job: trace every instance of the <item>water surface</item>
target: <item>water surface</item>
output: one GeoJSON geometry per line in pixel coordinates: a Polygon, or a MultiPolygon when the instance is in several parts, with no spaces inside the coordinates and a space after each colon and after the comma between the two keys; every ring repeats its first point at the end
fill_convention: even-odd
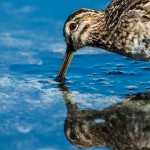
{"type": "MultiPolygon", "coordinates": [[[[68,15],[78,8],[85,7],[93,9],[102,9],[106,7],[109,1],[103,1],[96,0],[95,2],[88,0],[82,2],[78,0],[74,1],[62,1],[58,0],[54,2],[37,0],[29,1],[20,0],[9,1],[1,0],[0,5],[0,20],[1,18],[0,30],[0,80],[0,150],[63,150],[61,149],[73,150],[77,149],[74,142],[72,145],[66,137],[66,121],[70,115],[67,111],[70,112],[70,105],[68,108],[68,101],[70,101],[72,106],[77,105],[77,109],[72,112],[76,117],[76,110],[87,110],[92,109],[92,119],[96,111],[98,113],[97,123],[104,124],[109,117],[102,117],[103,111],[109,110],[110,115],[113,107],[118,108],[119,103],[130,94],[130,95],[149,91],[150,85],[150,64],[146,62],[135,61],[127,58],[98,49],[88,48],[79,51],[74,58],[67,74],[66,85],[65,89],[60,86],[54,79],[58,72],[64,55],[65,49],[64,39],[62,35],[62,30],[64,22],[68,15]],[[71,98],[68,98],[68,91],[71,98]]],[[[106,150],[106,148],[93,147],[89,150],[95,150],[97,149],[106,150]]],[[[141,107],[147,110],[147,105],[141,107]]],[[[91,113],[86,111],[86,115],[91,113]]],[[[138,125],[143,122],[138,121],[138,125]]],[[[140,107],[137,103],[135,106],[140,107]]],[[[89,122],[86,117],[84,119],[89,122]]],[[[145,132],[149,133],[147,129],[145,132]]]]}

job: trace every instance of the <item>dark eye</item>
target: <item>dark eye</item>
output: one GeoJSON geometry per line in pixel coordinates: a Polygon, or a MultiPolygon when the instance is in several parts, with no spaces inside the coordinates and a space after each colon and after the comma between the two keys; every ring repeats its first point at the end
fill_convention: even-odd
{"type": "Polygon", "coordinates": [[[75,30],[77,26],[76,23],[71,23],[69,27],[71,31],[72,30],[75,30]]]}
{"type": "Polygon", "coordinates": [[[73,141],[74,140],[78,139],[78,136],[76,134],[72,133],[71,132],[70,137],[73,141]]]}

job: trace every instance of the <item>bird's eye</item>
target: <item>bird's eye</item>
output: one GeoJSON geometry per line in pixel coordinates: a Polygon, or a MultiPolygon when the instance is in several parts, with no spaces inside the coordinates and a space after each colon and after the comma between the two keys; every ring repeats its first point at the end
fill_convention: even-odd
{"type": "Polygon", "coordinates": [[[71,31],[72,30],[75,30],[77,26],[76,23],[71,23],[69,27],[71,31]]]}
{"type": "Polygon", "coordinates": [[[70,137],[72,140],[77,140],[78,138],[78,136],[76,134],[72,133],[71,132],[70,137]]]}

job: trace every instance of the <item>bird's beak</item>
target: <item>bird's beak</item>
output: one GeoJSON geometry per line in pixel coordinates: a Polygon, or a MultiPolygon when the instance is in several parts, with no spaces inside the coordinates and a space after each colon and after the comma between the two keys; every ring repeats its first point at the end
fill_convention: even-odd
{"type": "Polygon", "coordinates": [[[76,51],[72,51],[74,50],[69,46],[67,46],[67,49],[65,54],[64,59],[62,63],[62,65],[58,74],[56,78],[57,81],[63,82],[65,78],[65,76],[70,64],[75,52],[76,51]]]}

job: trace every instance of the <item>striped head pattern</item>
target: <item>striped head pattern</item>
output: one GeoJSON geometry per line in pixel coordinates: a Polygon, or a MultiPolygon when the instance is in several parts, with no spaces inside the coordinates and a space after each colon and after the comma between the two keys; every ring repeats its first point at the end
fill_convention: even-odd
{"type": "Polygon", "coordinates": [[[99,25],[98,25],[100,18],[100,13],[102,12],[88,9],[80,9],[76,11],[71,15],[69,16],[64,26],[64,34],[67,45],[74,51],[85,46],[91,46],[89,45],[93,42],[92,40],[93,32],[98,30],[99,25]]]}

